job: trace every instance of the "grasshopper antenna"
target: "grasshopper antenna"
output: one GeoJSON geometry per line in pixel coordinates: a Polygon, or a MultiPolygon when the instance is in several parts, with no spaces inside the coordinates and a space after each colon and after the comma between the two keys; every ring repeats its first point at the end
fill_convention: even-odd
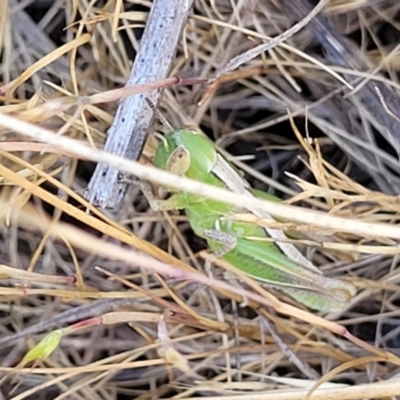
{"type": "Polygon", "coordinates": [[[163,126],[165,128],[169,130],[170,131],[174,130],[173,129],[172,125],[171,125],[163,114],[157,109],[155,105],[150,98],[146,97],[145,99],[147,103],[154,113],[163,126]]]}

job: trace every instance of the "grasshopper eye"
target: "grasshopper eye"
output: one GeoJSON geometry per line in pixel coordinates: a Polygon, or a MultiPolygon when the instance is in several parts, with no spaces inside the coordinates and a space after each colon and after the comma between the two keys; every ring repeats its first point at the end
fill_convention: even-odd
{"type": "Polygon", "coordinates": [[[190,167],[190,154],[181,144],[172,152],[167,161],[166,166],[166,170],[177,175],[182,176],[187,172],[190,167]]]}

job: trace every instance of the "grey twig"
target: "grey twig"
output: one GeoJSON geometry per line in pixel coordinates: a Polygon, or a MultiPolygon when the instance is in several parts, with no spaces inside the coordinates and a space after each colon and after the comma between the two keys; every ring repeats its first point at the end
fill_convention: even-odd
{"type": "Polygon", "coordinates": [[[280,35],[245,52],[237,56],[232,59],[220,70],[213,76],[212,80],[216,80],[221,76],[226,73],[236,69],[241,65],[247,62],[256,57],[262,53],[267,51],[275,47],[295,34],[299,31],[305,26],[323,9],[326,4],[326,0],[321,0],[303,19],[287,30],[280,35]]]}
{"type": "MultiPolygon", "coordinates": [[[[180,36],[192,4],[192,0],[155,0],[152,7],[130,77],[127,83],[128,86],[166,78],[170,70],[180,36]]],[[[160,93],[156,90],[149,93],[137,95],[125,98],[119,105],[114,121],[108,132],[108,136],[104,150],[130,159],[138,159],[146,138],[153,114],[144,97],[149,97],[154,104],[158,104],[160,93]]],[[[99,163],[96,168],[88,187],[87,197],[89,201],[103,208],[115,209],[119,207],[127,189],[127,184],[119,180],[119,171],[103,163],[99,163]]]]}
{"type": "MultiPolygon", "coordinates": [[[[400,101],[393,89],[384,83],[369,79],[364,81],[344,76],[354,86],[361,84],[349,96],[350,101],[345,103],[345,99],[341,99],[342,106],[336,119],[338,121],[344,121],[349,118],[351,110],[356,110],[357,114],[366,116],[370,123],[393,147],[400,156],[400,122],[388,114],[379,97],[384,99],[388,108],[392,110],[400,110],[400,101]],[[378,88],[380,96],[376,93],[378,88]]],[[[319,15],[308,24],[307,28],[324,49],[326,58],[330,63],[352,69],[356,71],[373,71],[375,67],[365,54],[363,54],[357,46],[337,30],[327,17],[319,15]]],[[[381,190],[390,193],[397,193],[400,185],[400,180],[386,168],[387,163],[384,159],[380,160],[377,155],[355,145],[346,139],[342,139],[338,144],[343,148],[346,143],[346,151],[353,160],[370,173],[381,190]],[[380,172],[374,171],[370,166],[379,166],[380,172]]],[[[281,5],[293,19],[300,19],[309,13],[311,6],[307,0],[292,1],[284,0],[281,5]]],[[[370,139],[364,135],[365,127],[361,127],[358,134],[353,121],[349,129],[354,137],[358,135],[363,142],[367,143],[370,139]]],[[[399,168],[398,157],[393,159],[399,168]]],[[[372,141],[371,148],[377,148],[372,141]]]]}
{"type": "Polygon", "coordinates": [[[313,369],[310,365],[300,359],[295,353],[282,339],[279,335],[274,325],[267,318],[263,317],[262,320],[263,325],[265,326],[281,350],[284,355],[306,376],[310,379],[318,381],[321,378],[317,371],[313,369]]]}
{"type": "Polygon", "coordinates": [[[16,340],[24,338],[28,336],[44,332],[48,332],[54,329],[89,318],[96,317],[115,310],[119,308],[128,306],[132,304],[137,303],[137,299],[128,298],[130,299],[102,299],[94,301],[89,304],[82,305],[77,307],[73,307],[49,319],[44,320],[19,332],[0,338],[0,345],[3,346],[7,345],[16,340]]]}

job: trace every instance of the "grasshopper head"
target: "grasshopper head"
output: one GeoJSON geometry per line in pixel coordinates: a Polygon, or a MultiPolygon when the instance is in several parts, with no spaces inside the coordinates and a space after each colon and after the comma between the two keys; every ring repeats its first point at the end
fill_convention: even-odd
{"type": "Polygon", "coordinates": [[[205,181],[205,179],[211,171],[217,160],[217,154],[211,141],[196,131],[188,129],[184,129],[169,132],[159,144],[157,148],[154,160],[155,166],[181,176],[185,176],[193,179],[205,181]]]}

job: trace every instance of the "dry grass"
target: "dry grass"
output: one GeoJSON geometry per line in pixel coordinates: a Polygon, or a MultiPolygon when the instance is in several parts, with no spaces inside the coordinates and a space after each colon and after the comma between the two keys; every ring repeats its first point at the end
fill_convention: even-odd
{"type": "MultiPolygon", "coordinates": [[[[154,150],[155,138],[151,137],[138,164],[100,151],[120,98],[155,86],[113,90],[125,83],[131,67],[132,49],[138,49],[138,35],[146,21],[149,2],[113,0],[103,8],[98,1],[30,2],[11,1],[8,14],[5,1],[0,1],[0,45],[2,50],[0,112],[0,319],[1,371],[8,373],[0,386],[0,399],[131,399],[169,398],[246,399],[388,399],[400,396],[399,369],[399,310],[398,224],[400,179],[398,174],[400,141],[396,136],[399,55],[398,48],[400,4],[393,0],[328,1],[324,10],[336,29],[336,40],[357,39],[360,52],[351,50],[344,62],[328,51],[318,29],[303,29],[289,38],[288,29],[294,25],[289,1],[196,0],[177,53],[171,75],[201,79],[218,78],[206,87],[178,85],[176,77],[154,85],[165,88],[161,109],[173,126],[196,125],[209,134],[229,159],[245,171],[252,184],[287,199],[283,205],[237,196],[156,171],[148,165],[154,150]],[[153,213],[136,187],[119,213],[100,210],[83,198],[95,162],[100,160],[133,175],[216,198],[222,195],[232,204],[253,204],[294,222],[278,224],[281,229],[306,231],[308,239],[297,240],[326,275],[350,280],[359,292],[341,314],[318,316],[264,290],[260,285],[204,252],[204,243],[194,237],[181,213],[153,213]],[[46,358],[24,366],[23,357],[47,333],[64,326],[63,337],[57,349],[46,358]],[[224,67],[250,49],[280,35],[286,39],[228,71],[224,67]],[[210,271],[205,259],[218,265],[210,271]],[[28,21],[29,14],[37,17],[39,22],[28,21]]],[[[238,217],[261,224],[266,222],[246,214],[238,217]]]]}

